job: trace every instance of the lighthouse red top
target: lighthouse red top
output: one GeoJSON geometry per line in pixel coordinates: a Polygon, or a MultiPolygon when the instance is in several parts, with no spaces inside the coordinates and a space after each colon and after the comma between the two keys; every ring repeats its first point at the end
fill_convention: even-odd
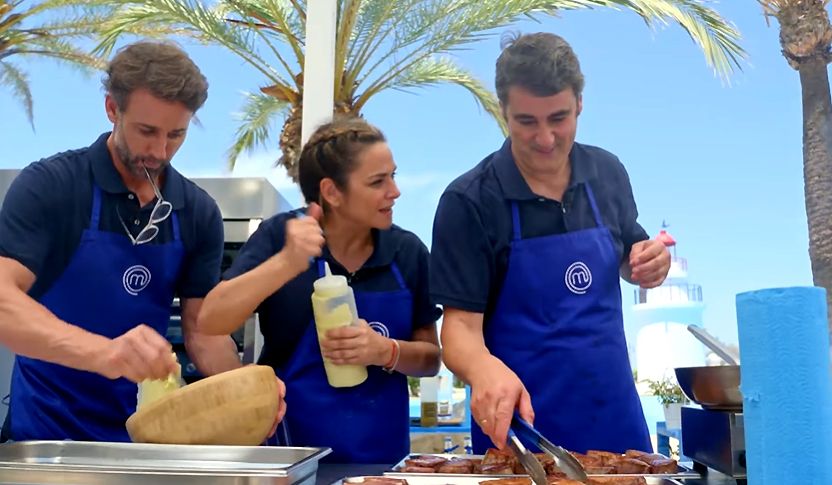
{"type": "Polygon", "coordinates": [[[662,229],[656,239],[660,241],[667,247],[671,247],[676,245],[676,241],[666,230],[662,229]]]}

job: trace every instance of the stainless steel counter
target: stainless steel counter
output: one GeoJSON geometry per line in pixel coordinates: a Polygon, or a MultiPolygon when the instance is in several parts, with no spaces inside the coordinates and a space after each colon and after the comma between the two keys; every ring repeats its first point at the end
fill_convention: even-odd
{"type": "Polygon", "coordinates": [[[58,441],[30,441],[0,445],[0,484],[50,485],[55,484],[70,485],[311,485],[315,483],[319,460],[330,452],[329,448],[168,445],[58,441]]]}

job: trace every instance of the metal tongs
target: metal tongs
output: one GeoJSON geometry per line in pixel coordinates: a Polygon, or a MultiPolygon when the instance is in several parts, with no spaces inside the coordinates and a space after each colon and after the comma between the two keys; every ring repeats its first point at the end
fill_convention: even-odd
{"type": "Polygon", "coordinates": [[[530,476],[535,485],[548,485],[545,469],[534,455],[528,451],[511,429],[508,431],[507,444],[512,450],[525,470],[530,476]]]}
{"type": "MultiPolygon", "coordinates": [[[[518,415],[515,413],[511,425],[508,442],[517,455],[517,449],[512,445],[518,437],[536,445],[539,449],[552,455],[558,468],[571,479],[586,482],[587,474],[580,462],[565,449],[552,443],[518,415]]],[[[537,466],[532,465],[528,466],[522,457],[518,454],[519,459],[536,484],[546,484],[545,472],[536,457],[530,453],[524,447],[525,457],[531,457],[537,466]],[[535,475],[539,471],[543,477],[542,482],[535,475]]]]}

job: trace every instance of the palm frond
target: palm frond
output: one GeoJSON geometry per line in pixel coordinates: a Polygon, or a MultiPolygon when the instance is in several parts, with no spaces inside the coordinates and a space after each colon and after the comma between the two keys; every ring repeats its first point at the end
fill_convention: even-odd
{"type": "Polygon", "coordinates": [[[347,63],[350,43],[353,35],[353,30],[356,24],[361,8],[362,0],[341,0],[339,3],[339,18],[337,24],[337,30],[335,42],[334,63],[334,79],[335,99],[339,99],[340,95],[340,91],[344,88],[344,70],[347,63]]]}
{"type": "Polygon", "coordinates": [[[74,66],[80,67],[82,71],[89,72],[89,69],[103,69],[106,65],[106,60],[98,56],[91,55],[69,42],[59,37],[45,36],[47,37],[34,37],[28,41],[26,47],[21,49],[19,53],[51,58],[60,61],[64,61],[74,66]]]}
{"type": "Polygon", "coordinates": [[[249,152],[259,147],[267,147],[275,134],[273,123],[277,115],[285,111],[290,104],[265,94],[257,93],[245,93],[246,101],[239,116],[241,123],[237,129],[234,142],[227,154],[227,161],[229,168],[233,168],[240,154],[244,152],[249,152]]]}
{"type": "MultiPolygon", "coordinates": [[[[94,11],[107,10],[112,8],[114,2],[117,3],[121,0],[42,0],[31,5],[26,11],[27,17],[46,12],[67,11],[85,11],[89,12],[94,11]]],[[[24,2],[16,2],[21,5],[24,2]]]]}
{"type": "MultiPolygon", "coordinates": [[[[86,39],[97,30],[101,23],[112,16],[115,7],[109,2],[116,2],[120,0],[42,0],[32,5],[26,10],[19,14],[27,20],[37,16],[37,27],[24,29],[19,30],[31,36],[74,37],[81,39],[86,39]]],[[[8,28],[4,29],[0,26],[0,30],[8,32],[8,28]]]]}
{"type": "Polygon", "coordinates": [[[457,64],[450,58],[434,58],[424,60],[405,71],[380,89],[394,89],[406,91],[438,84],[455,84],[467,90],[474,98],[480,107],[494,117],[504,134],[507,134],[507,128],[499,102],[494,94],[470,73],[457,64]]]}
{"type": "Polygon", "coordinates": [[[273,83],[288,84],[284,78],[259,54],[256,40],[261,39],[258,35],[230,24],[214,10],[198,0],[145,0],[141,4],[127,5],[114,15],[111,21],[102,27],[100,44],[94,49],[95,53],[109,54],[120,37],[134,33],[134,28],[145,28],[149,25],[161,31],[169,27],[178,32],[184,32],[198,40],[219,44],[235,54],[264,75],[273,83]]]}
{"type": "MultiPolygon", "coordinates": [[[[292,20],[294,12],[291,6],[284,1],[276,0],[222,0],[216,7],[219,11],[226,12],[234,17],[226,20],[260,33],[261,38],[273,52],[277,51],[272,41],[289,46],[294,54],[295,70],[299,69],[303,64],[304,56],[302,34],[297,28],[297,23],[292,20]]],[[[293,71],[281,53],[277,52],[278,59],[289,73],[293,71]]]]}
{"type": "MultiPolygon", "coordinates": [[[[361,83],[361,78],[366,78],[374,68],[384,61],[385,55],[369,69],[365,68],[384,44],[393,36],[393,46],[400,46],[399,51],[406,47],[397,41],[399,34],[398,29],[402,24],[418,5],[421,0],[401,0],[397,2],[388,2],[384,0],[369,0],[364,13],[365,17],[357,24],[350,48],[350,53],[351,60],[348,65],[345,86],[356,86],[361,83]]],[[[429,17],[421,19],[425,28],[429,27],[434,20],[429,17]]],[[[390,52],[394,57],[398,52],[390,52]]]]}
{"type": "Polygon", "coordinates": [[[25,73],[8,62],[0,61],[0,85],[6,85],[19,100],[23,106],[30,124],[34,131],[33,112],[33,97],[30,89],[27,75],[25,73]]]}
{"type": "MultiPolygon", "coordinates": [[[[246,0],[224,0],[225,5],[229,6],[240,19],[225,19],[235,24],[247,27],[248,32],[252,37],[260,40],[277,60],[283,68],[285,72],[291,74],[293,69],[272,41],[276,34],[281,42],[287,39],[285,31],[274,24],[274,19],[269,18],[269,14],[264,10],[259,8],[259,5],[253,6],[252,3],[246,0]]],[[[295,81],[294,76],[289,76],[295,81]]]]}
{"type": "Polygon", "coordinates": [[[7,86],[22,103],[29,121],[33,128],[33,99],[26,73],[7,61],[12,56],[43,57],[58,61],[68,66],[79,68],[86,74],[105,66],[104,60],[85,51],[81,46],[97,29],[101,21],[107,18],[113,8],[103,0],[41,0],[37,2],[26,2],[22,0],[0,1],[0,84],[7,86]]]}
{"type": "Polygon", "coordinates": [[[609,0],[602,3],[621,5],[637,13],[650,25],[658,22],[664,26],[674,22],[684,29],[690,37],[703,51],[706,61],[718,75],[727,80],[733,69],[742,69],[742,64],[747,55],[739,43],[741,36],[737,28],[700,0],[609,0]]]}
{"type": "Polygon", "coordinates": [[[565,10],[600,8],[627,9],[638,14],[650,25],[674,22],[680,25],[703,50],[706,60],[720,76],[727,77],[734,68],[740,68],[745,52],[739,44],[740,35],[734,27],[699,0],[455,0],[448,2],[419,2],[401,18],[392,13],[385,21],[385,29],[395,28],[394,43],[368,67],[361,67],[362,74],[357,82],[370,92],[375,84],[384,84],[389,78],[394,78],[414,64],[435,55],[455,51],[494,33],[494,29],[507,25],[524,17],[539,15],[553,15],[565,10]],[[381,68],[381,74],[375,74],[381,68]]]}

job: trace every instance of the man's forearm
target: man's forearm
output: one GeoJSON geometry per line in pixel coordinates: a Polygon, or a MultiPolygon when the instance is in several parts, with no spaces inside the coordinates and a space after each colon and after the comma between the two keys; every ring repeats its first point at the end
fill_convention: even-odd
{"type": "Polygon", "coordinates": [[[489,357],[490,353],[485,345],[482,332],[460,322],[448,321],[447,317],[443,323],[441,335],[443,359],[446,366],[466,383],[470,384],[482,362],[489,357]]]}
{"type": "Polygon", "coordinates": [[[195,364],[200,373],[205,376],[210,376],[238,368],[242,366],[236,344],[230,336],[193,335],[186,338],[185,344],[188,355],[195,364]]]}
{"type": "Polygon", "coordinates": [[[100,350],[108,345],[110,340],[105,337],[85,331],[81,328],[63,321],[58,318],[46,308],[14,285],[5,285],[0,291],[0,343],[16,354],[81,370],[98,372],[98,358],[101,354],[100,350]]]}
{"type": "Polygon", "coordinates": [[[235,342],[230,335],[209,335],[200,331],[197,327],[197,318],[203,306],[203,298],[187,298],[181,300],[181,319],[186,349],[190,358],[196,365],[201,374],[208,376],[213,375],[237,368],[242,366],[235,342]]]}

